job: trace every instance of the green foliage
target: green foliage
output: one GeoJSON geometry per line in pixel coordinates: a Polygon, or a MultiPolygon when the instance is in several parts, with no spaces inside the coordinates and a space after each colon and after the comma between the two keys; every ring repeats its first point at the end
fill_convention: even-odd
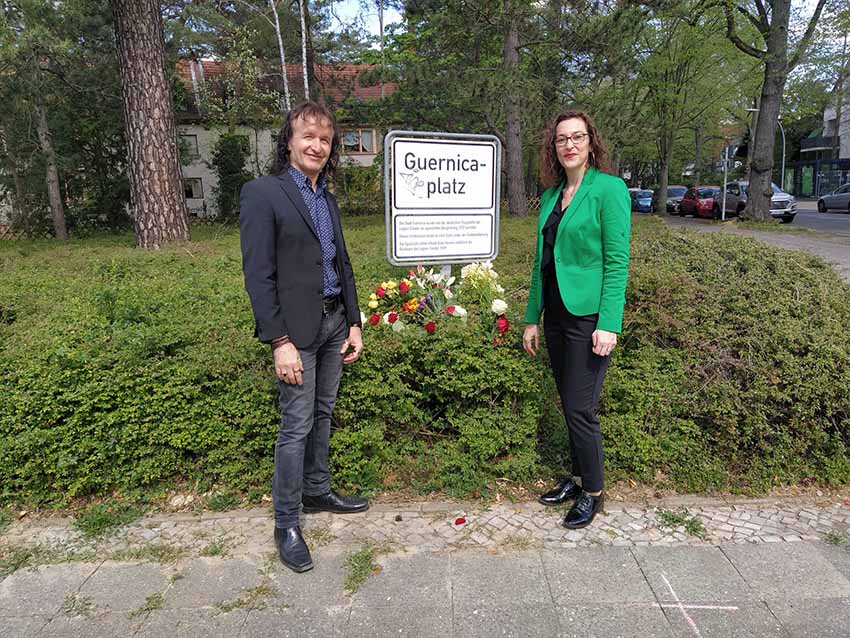
{"type": "MultiPolygon", "coordinates": [[[[194,245],[147,253],[134,249],[131,235],[70,242],[66,247],[43,241],[0,244],[0,308],[14,308],[14,321],[0,323],[0,502],[65,503],[81,495],[142,492],[178,481],[193,481],[226,494],[269,487],[279,417],[277,391],[268,350],[252,337],[253,321],[242,281],[237,233],[231,230],[196,229],[194,245]]],[[[652,218],[635,221],[625,327],[603,388],[600,411],[609,479],[631,478],[689,491],[720,489],[759,491],[778,484],[813,480],[834,485],[850,483],[850,342],[850,291],[822,261],[802,253],[788,253],[736,236],[674,233],[652,218]]],[[[365,330],[365,356],[344,372],[331,440],[333,475],[338,487],[368,491],[401,487],[466,495],[503,479],[520,482],[563,472],[569,463],[566,429],[544,353],[533,360],[521,352],[519,315],[525,305],[536,219],[502,219],[500,257],[495,263],[513,324],[499,347],[481,336],[475,321],[439,324],[436,333],[396,334],[385,325],[365,330]]],[[[364,309],[374,283],[407,274],[385,264],[381,218],[361,217],[343,220],[364,309]]],[[[114,515],[95,510],[97,519],[114,520],[114,515]]]]}
{"type": "Polygon", "coordinates": [[[341,211],[347,216],[375,215],[384,213],[384,197],[381,172],[381,163],[377,160],[371,167],[365,167],[343,162],[338,167],[333,181],[335,194],[341,211]]]}
{"type": "Polygon", "coordinates": [[[209,497],[206,501],[206,508],[212,511],[224,511],[235,508],[239,504],[239,499],[235,494],[227,492],[222,493],[217,493],[209,497]]]}
{"type": "Polygon", "coordinates": [[[658,511],[658,518],[662,525],[671,529],[682,527],[685,533],[698,538],[705,539],[707,532],[701,519],[691,514],[684,506],[675,511],[662,509],[658,511]]]}
{"type": "Polygon", "coordinates": [[[74,524],[86,537],[97,537],[102,536],[121,526],[134,521],[143,515],[143,511],[130,503],[112,500],[93,504],[77,514],[74,524]]]}
{"type": "Polygon", "coordinates": [[[239,196],[242,185],[254,178],[246,169],[246,165],[250,152],[248,140],[244,135],[237,134],[223,133],[215,143],[211,160],[211,164],[219,180],[215,193],[215,199],[219,215],[225,218],[231,218],[238,213],[239,205],[239,196]]]}

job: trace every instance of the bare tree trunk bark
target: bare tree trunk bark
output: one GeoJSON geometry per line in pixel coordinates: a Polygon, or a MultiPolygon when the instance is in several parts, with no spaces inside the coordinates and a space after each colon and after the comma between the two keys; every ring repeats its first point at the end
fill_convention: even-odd
{"type": "Polygon", "coordinates": [[[121,73],[123,106],[128,152],[128,171],[132,209],[138,246],[145,249],[159,249],[170,241],[189,240],[188,214],[185,202],[176,138],[176,132],[166,66],[163,31],[158,0],[111,0],[121,73]]]}
{"type": "Polygon", "coordinates": [[[836,128],[833,140],[833,159],[840,159],[840,132],[842,119],[843,101],[844,83],[846,72],[845,68],[847,63],[847,34],[845,33],[843,39],[841,62],[836,89],[836,106],[835,110],[836,116],[836,128]]]}
{"type": "Polygon", "coordinates": [[[55,151],[52,142],[51,135],[44,109],[40,103],[35,106],[37,121],[37,130],[41,149],[46,161],[46,181],[54,231],[56,238],[62,240],[67,240],[68,236],[65,219],[65,210],[61,195],[60,182],[56,162],[55,151]]]}
{"type": "MultiPolygon", "coordinates": [[[[508,204],[510,213],[515,216],[528,216],[528,211],[522,165],[522,145],[519,100],[516,91],[506,91],[507,106],[506,113],[506,132],[505,136],[506,150],[508,204]]],[[[509,23],[504,43],[503,59],[506,75],[509,77],[517,71],[519,59],[518,48],[519,44],[517,18],[515,14],[509,12],[509,23]]],[[[509,0],[505,0],[506,13],[510,11],[509,0]]]]}
{"type": "Polygon", "coordinates": [[[381,70],[381,99],[385,99],[385,82],[386,64],[384,46],[384,21],[383,10],[384,0],[377,0],[378,4],[380,38],[381,70]]]}
{"type": "Polygon", "coordinates": [[[307,30],[305,14],[306,10],[305,4],[309,0],[299,0],[299,10],[301,25],[302,64],[302,65],[305,101],[310,99],[308,72],[307,49],[307,30]]]}
{"type": "Polygon", "coordinates": [[[699,184],[701,183],[703,139],[702,132],[702,125],[697,125],[694,130],[695,132],[695,151],[694,174],[694,184],[699,184]]]}
{"type": "Polygon", "coordinates": [[[31,235],[30,222],[30,211],[27,202],[27,196],[26,191],[21,174],[18,168],[18,163],[12,153],[8,146],[5,135],[0,129],[0,148],[5,159],[6,169],[13,177],[15,190],[11,197],[12,215],[12,226],[16,228],[24,228],[28,239],[31,235]]]}
{"type": "Polygon", "coordinates": [[[268,0],[274,19],[274,24],[278,45],[281,68],[281,72],[284,94],[283,100],[281,104],[281,113],[286,114],[291,108],[291,101],[288,80],[286,70],[286,65],[285,54],[280,24],[279,15],[275,4],[275,0],[268,0]]]}
{"type": "Polygon", "coordinates": [[[673,132],[665,130],[660,138],[660,149],[659,157],[660,161],[659,172],[659,184],[656,201],[658,202],[654,214],[662,214],[666,213],[666,207],[669,178],[669,168],[672,161],[673,153],[673,132]]]}

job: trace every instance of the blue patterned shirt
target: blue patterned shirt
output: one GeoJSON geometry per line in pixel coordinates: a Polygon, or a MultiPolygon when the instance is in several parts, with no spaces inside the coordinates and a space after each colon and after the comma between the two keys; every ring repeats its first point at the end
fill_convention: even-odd
{"type": "Polygon", "coordinates": [[[298,169],[290,165],[287,170],[299,189],[306,206],[309,211],[321,245],[323,268],[323,297],[335,297],[341,293],[341,289],[338,276],[334,264],[336,256],[336,250],[332,220],[326,196],[326,183],[324,177],[320,175],[315,192],[309,178],[298,169]]]}

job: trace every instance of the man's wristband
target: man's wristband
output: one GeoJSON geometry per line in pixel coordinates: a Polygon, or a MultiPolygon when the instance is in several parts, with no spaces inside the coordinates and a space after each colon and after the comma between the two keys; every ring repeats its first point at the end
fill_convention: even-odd
{"type": "Polygon", "coordinates": [[[274,338],[271,343],[271,346],[273,350],[281,346],[291,342],[290,336],[286,335],[285,336],[274,338]]]}

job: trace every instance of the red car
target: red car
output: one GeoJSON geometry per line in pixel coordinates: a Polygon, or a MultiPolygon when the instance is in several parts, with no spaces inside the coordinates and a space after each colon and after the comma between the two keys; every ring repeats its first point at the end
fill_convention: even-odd
{"type": "Polygon", "coordinates": [[[709,218],[720,219],[720,211],[722,190],[719,186],[707,185],[700,185],[688,189],[681,202],[679,209],[680,216],[691,215],[695,217],[705,217],[709,218]]]}

